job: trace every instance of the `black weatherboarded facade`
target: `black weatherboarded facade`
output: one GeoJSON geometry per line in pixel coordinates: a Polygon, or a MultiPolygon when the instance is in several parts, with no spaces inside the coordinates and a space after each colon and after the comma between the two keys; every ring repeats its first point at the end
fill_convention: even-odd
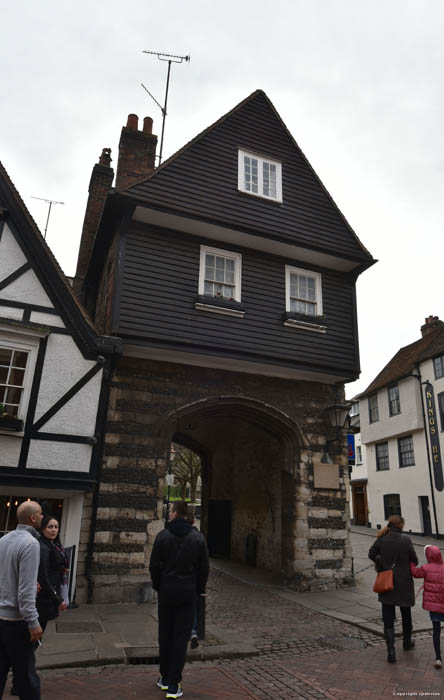
{"type": "Polygon", "coordinates": [[[154,537],[161,526],[165,474],[168,470],[171,440],[196,451],[202,460],[202,526],[211,541],[225,539],[225,555],[244,562],[254,541],[255,564],[277,572],[300,588],[332,586],[350,576],[351,564],[348,531],[348,475],[344,451],[326,460],[328,430],[325,408],[344,400],[343,384],[359,376],[355,284],[357,276],[374,262],[328,194],[265,94],[258,90],[160,166],[155,169],[155,138],[148,118],[140,132],[133,114],[121,133],[115,190],[111,188],[110,149],[105,149],[93,171],[75,285],[100,331],[123,339],[123,354],[113,374],[94,549],[97,575],[101,584],[94,595],[102,599],[141,599],[150,591],[146,563],[154,537]]]}

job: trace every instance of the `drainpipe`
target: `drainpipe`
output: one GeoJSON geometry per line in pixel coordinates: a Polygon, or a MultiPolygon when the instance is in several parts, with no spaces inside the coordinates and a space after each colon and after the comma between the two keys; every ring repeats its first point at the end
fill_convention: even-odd
{"type": "Polygon", "coordinates": [[[426,445],[427,458],[429,475],[431,494],[433,511],[435,523],[436,535],[435,534],[436,539],[440,539],[435,499],[433,479],[431,459],[429,444],[429,439],[427,433],[427,424],[423,392],[423,385],[429,382],[422,382],[422,379],[418,362],[415,366],[417,373],[412,375],[418,379],[420,388],[421,401],[424,426],[424,433],[426,445]]]}

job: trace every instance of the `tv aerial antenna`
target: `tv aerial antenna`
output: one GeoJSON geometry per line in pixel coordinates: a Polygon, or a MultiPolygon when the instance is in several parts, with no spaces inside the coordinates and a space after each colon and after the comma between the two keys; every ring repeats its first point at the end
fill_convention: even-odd
{"type": "Polygon", "coordinates": [[[164,102],[164,107],[160,104],[143,83],[140,84],[161,110],[163,119],[162,122],[162,127],[160,149],[158,158],[159,160],[159,166],[162,161],[163,143],[164,139],[165,121],[167,114],[167,102],[168,98],[171,64],[174,63],[190,62],[190,55],[184,56],[175,55],[146,50],[143,53],[157,56],[159,60],[168,62],[168,66],[166,84],[166,88],[164,102]]]}
{"type": "Polygon", "coordinates": [[[30,197],[37,200],[43,201],[49,205],[47,218],[44,233],[44,239],[46,239],[46,237],[51,211],[52,205],[58,205],[56,204],[64,205],[64,202],[32,196],[30,197]]]}

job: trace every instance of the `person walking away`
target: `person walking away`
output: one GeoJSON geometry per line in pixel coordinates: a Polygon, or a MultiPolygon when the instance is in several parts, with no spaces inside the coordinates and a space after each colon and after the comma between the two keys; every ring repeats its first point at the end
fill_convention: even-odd
{"type": "Polygon", "coordinates": [[[369,558],[375,562],[377,571],[383,571],[393,568],[393,575],[394,585],[393,590],[378,594],[378,598],[382,605],[382,615],[384,627],[384,633],[388,653],[387,660],[391,663],[396,662],[394,622],[395,618],[395,606],[399,606],[402,618],[403,644],[404,650],[409,650],[413,648],[415,643],[411,638],[412,626],[411,608],[415,603],[414,583],[410,570],[410,563],[418,564],[417,556],[410,538],[402,532],[405,522],[401,515],[393,515],[388,518],[387,526],[378,532],[376,540],[370,549],[368,554],[369,558]]]}
{"type": "Polygon", "coordinates": [[[65,571],[68,566],[67,558],[58,538],[59,530],[59,523],[53,516],[45,515],[42,520],[40,531],[40,562],[38,576],[39,590],[36,603],[41,627],[45,631],[48,621],[57,618],[60,611],[66,610],[67,606],[63,599],[61,591],[64,580],[65,571]]]}
{"type": "Polygon", "coordinates": [[[20,700],[40,700],[40,679],[36,672],[34,650],[36,643],[42,638],[42,629],[39,623],[36,605],[37,581],[40,553],[37,531],[42,519],[42,511],[39,503],[27,500],[17,508],[17,529],[0,538],[0,697],[2,697],[9,670],[12,668],[20,700]]]}
{"type": "Polygon", "coordinates": [[[423,609],[429,611],[433,627],[433,642],[436,659],[434,664],[436,668],[442,668],[442,661],[440,641],[441,629],[441,622],[444,622],[444,565],[440,549],[434,545],[426,545],[424,549],[425,556],[428,563],[420,567],[416,567],[411,563],[411,572],[414,578],[424,578],[423,591],[423,609]]]}
{"type": "Polygon", "coordinates": [[[183,692],[181,687],[182,671],[185,663],[187,644],[190,637],[195,612],[196,594],[205,596],[205,589],[209,573],[208,553],[203,534],[186,521],[187,503],[178,500],[170,505],[169,520],[164,530],[157,535],[154,543],[149,566],[153,587],[158,593],[159,646],[160,668],[160,677],[157,684],[162,690],[167,690],[166,698],[182,698],[183,692]]]}

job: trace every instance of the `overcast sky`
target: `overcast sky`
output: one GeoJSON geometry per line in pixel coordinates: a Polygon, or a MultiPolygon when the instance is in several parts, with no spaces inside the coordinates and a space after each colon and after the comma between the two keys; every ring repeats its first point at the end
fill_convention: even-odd
{"type": "Polygon", "coordinates": [[[67,275],[74,272],[91,170],[103,147],[111,147],[116,165],[118,140],[128,112],[154,117],[154,132],[160,134],[161,113],[140,86],[141,81],[163,103],[167,65],[141,51],[152,50],[191,56],[191,62],[173,66],[164,151],[166,158],[258,87],[265,90],[298,143],[362,242],[379,261],[357,281],[362,375],[359,381],[347,386],[348,398],[364,389],[399,348],[418,339],[425,316],[432,314],[444,319],[442,226],[444,218],[444,100],[442,91],[444,3],[440,0],[253,0],[226,0],[222,3],[200,0],[133,0],[127,4],[113,0],[0,0],[2,28],[0,46],[0,158],[42,231],[46,223],[47,205],[32,196],[64,201],[52,211],[47,240],[67,275]]]}

